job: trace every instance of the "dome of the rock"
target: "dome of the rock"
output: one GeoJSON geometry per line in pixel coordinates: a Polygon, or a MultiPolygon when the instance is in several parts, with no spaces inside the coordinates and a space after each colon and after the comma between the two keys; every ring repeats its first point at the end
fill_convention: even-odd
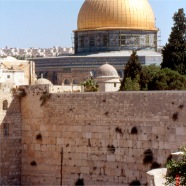
{"type": "Polygon", "coordinates": [[[149,0],[85,0],[80,10],[78,15],[77,26],[77,30],[74,31],[74,41],[75,53],[89,53],[114,51],[129,50],[148,50],[157,51],[157,34],[158,30],[155,24],[155,17],[152,9],[148,1],[149,0]]]}
{"type": "Polygon", "coordinates": [[[85,1],[81,8],[79,12],[78,19],[78,30],[93,30],[118,29],[141,30],[156,30],[154,13],[148,1],[149,0],[85,0],[85,1]]]}

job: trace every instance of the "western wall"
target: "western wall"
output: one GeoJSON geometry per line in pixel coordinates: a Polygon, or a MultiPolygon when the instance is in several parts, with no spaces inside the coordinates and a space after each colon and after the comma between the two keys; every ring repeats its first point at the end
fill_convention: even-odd
{"type": "Polygon", "coordinates": [[[47,86],[31,86],[26,88],[27,95],[21,99],[22,127],[22,150],[21,181],[22,185],[61,185],[74,185],[76,182],[87,185],[129,185],[132,181],[139,180],[142,185],[147,184],[147,177],[146,172],[155,166],[159,165],[164,166],[171,152],[175,152],[181,145],[185,144],[186,136],[185,137],[186,126],[185,122],[186,118],[186,110],[185,106],[186,98],[186,91],[125,92],[109,93],[54,93],[50,94],[50,88],[47,86]]]}
{"type": "Polygon", "coordinates": [[[163,168],[171,152],[175,152],[180,145],[184,145],[186,140],[185,133],[186,129],[185,125],[186,113],[185,105],[186,99],[186,91],[180,91],[128,92],[106,93],[54,93],[50,94],[50,87],[46,85],[38,85],[36,86],[25,86],[26,96],[21,98],[13,97],[11,92],[6,89],[1,90],[0,102],[2,106],[0,114],[1,118],[0,149],[0,184],[5,185],[61,185],[73,185],[78,181],[87,185],[127,185],[135,180],[139,180],[141,184],[146,184],[147,180],[146,172],[160,163],[163,168]],[[8,100],[8,109],[4,109],[3,100],[8,100]],[[8,129],[3,127],[8,123],[8,129]]]}

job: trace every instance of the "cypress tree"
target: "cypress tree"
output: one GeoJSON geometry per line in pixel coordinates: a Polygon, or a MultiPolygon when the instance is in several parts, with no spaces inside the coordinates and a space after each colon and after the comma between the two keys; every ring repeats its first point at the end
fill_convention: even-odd
{"type": "Polygon", "coordinates": [[[175,70],[182,74],[186,74],[186,19],[184,11],[184,9],[179,9],[178,12],[175,13],[173,17],[174,23],[173,28],[172,26],[172,31],[169,37],[168,42],[164,47],[162,51],[163,56],[163,60],[161,66],[162,68],[166,68],[167,67],[173,70],[175,70]]]}
{"type": "Polygon", "coordinates": [[[130,78],[133,82],[135,79],[139,79],[141,72],[142,67],[140,61],[139,62],[138,57],[136,51],[133,51],[128,62],[127,63],[124,69],[124,77],[121,83],[120,90],[125,90],[125,83],[127,78],[130,78]]]}

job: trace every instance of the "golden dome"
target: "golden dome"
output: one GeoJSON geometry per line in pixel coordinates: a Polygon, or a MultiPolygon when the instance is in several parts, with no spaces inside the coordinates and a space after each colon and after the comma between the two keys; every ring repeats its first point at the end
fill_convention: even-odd
{"type": "Polygon", "coordinates": [[[76,31],[91,30],[103,30],[116,29],[137,30],[158,30],[155,26],[155,19],[153,11],[148,1],[149,0],[85,0],[85,1],[80,10],[78,17],[78,30],[76,31]]]}

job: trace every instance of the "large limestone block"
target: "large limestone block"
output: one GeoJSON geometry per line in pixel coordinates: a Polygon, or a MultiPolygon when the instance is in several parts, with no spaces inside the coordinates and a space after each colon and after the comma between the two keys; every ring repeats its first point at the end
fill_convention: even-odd
{"type": "Polygon", "coordinates": [[[165,168],[162,168],[158,169],[154,169],[150,171],[147,172],[147,181],[149,186],[164,186],[166,181],[165,178],[167,171],[167,169],[165,168]]]}

